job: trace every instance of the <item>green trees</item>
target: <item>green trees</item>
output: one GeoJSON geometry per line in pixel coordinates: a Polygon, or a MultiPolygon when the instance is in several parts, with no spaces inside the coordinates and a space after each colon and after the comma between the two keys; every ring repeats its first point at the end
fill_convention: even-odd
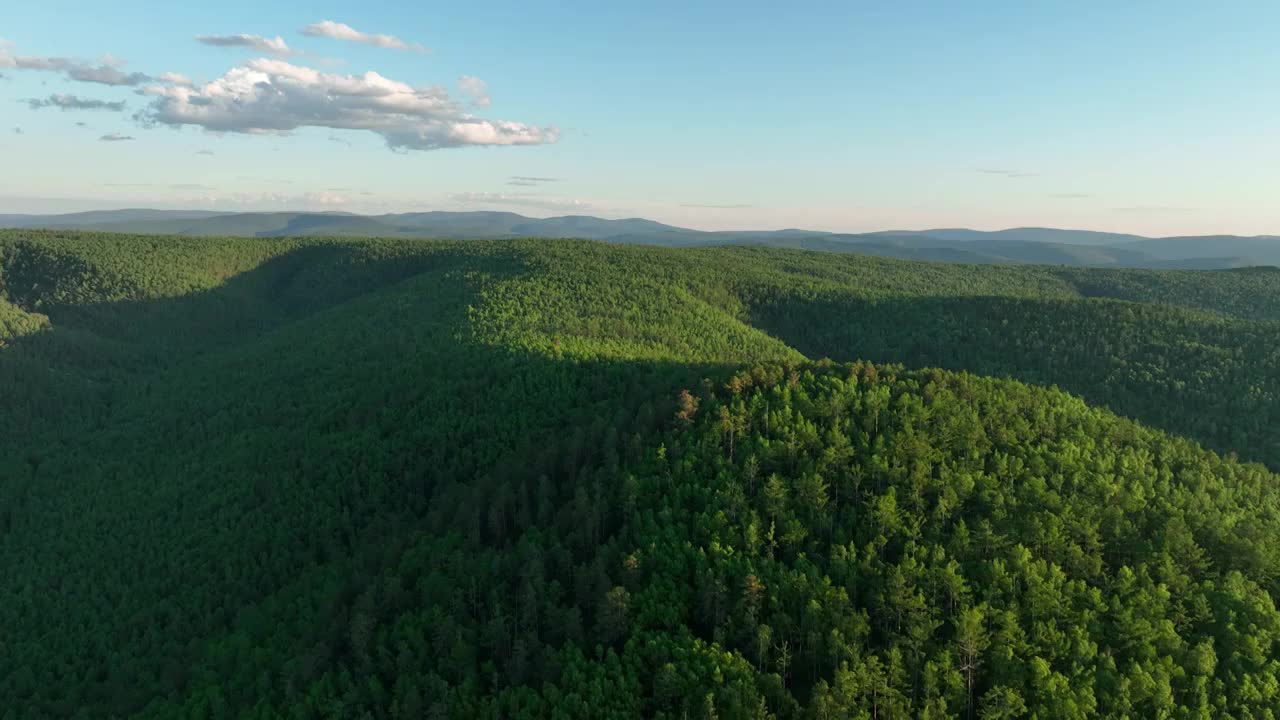
{"type": "Polygon", "coordinates": [[[511,718],[558,717],[1268,717],[1280,703],[1278,478],[1263,468],[1210,454],[1179,434],[1252,459],[1273,459],[1275,318],[1264,274],[1099,272],[1034,268],[970,268],[741,248],[674,250],[553,241],[475,242],[149,238],[21,231],[0,234],[0,514],[0,696],[15,717],[511,718]],[[1067,387],[1094,405],[1053,390],[953,371],[809,361],[800,353],[937,365],[1067,387]],[[1176,434],[1167,436],[1094,407],[1102,403],[1176,434]]]}
{"type": "MultiPolygon", "coordinates": [[[[1227,491],[1261,524],[1280,520],[1274,487],[1263,470],[1223,461],[1186,443],[1134,426],[1060,394],[980,378],[855,365],[801,368],[799,382],[786,381],[786,369],[766,370],[764,384],[736,381],[747,399],[728,391],[699,402],[771,409],[747,416],[740,451],[771,477],[757,493],[742,493],[742,462],[728,459],[717,422],[708,419],[663,441],[680,463],[657,462],[640,476],[643,500],[683,532],[622,531],[622,544],[641,557],[633,596],[673,606],[668,613],[776,676],[789,697],[820,716],[898,713],[905,716],[1017,717],[1031,707],[1045,717],[1193,715],[1204,707],[1217,714],[1248,716],[1276,704],[1275,683],[1279,648],[1269,630],[1260,653],[1235,652],[1239,674],[1221,672],[1206,638],[1235,624],[1212,610],[1223,582],[1247,596],[1274,582],[1276,542],[1268,533],[1233,536],[1268,558],[1262,564],[1213,550],[1238,512],[1209,499],[1227,491]],[[763,607],[741,602],[722,615],[665,587],[720,576],[724,585],[769,588],[763,607]],[[815,509],[792,501],[814,476],[866,477],[842,505],[815,509]],[[772,554],[741,543],[757,516],[800,528],[772,554]],[[853,442],[850,458],[830,466],[826,428],[835,428],[853,442]],[[887,389],[895,412],[870,423],[864,408],[887,389]],[[904,440],[912,450],[877,460],[875,447],[902,448],[904,440]],[[931,458],[923,476],[918,457],[931,458]]],[[[1272,605],[1248,622],[1259,631],[1280,619],[1272,605]]]]}
{"type": "Polygon", "coordinates": [[[810,356],[906,363],[913,367],[941,367],[1062,387],[1096,404],[1172,432],[1191,437],[1221,451],[1280,467],[1280,357],[1280,323],[1274,320],[1249,320],[1160,305],[1105,300],[975,297],[866,299],[843,289],[820,298],[794,297],[759,309],[760,323],[810,356]]]}

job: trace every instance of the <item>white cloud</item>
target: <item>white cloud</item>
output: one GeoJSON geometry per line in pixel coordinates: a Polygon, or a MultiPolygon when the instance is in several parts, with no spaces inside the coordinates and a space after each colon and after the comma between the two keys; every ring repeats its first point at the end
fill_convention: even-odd
{"type": "Polygon", "coordinates": [[[25,56],[13,54],[8,43],[1,43],[0,48],[0,68],[62,73],[70,80],[116,86],[135,86],[149,81],[150,77],[142,73],[125,73],[119,69],[120,62],[109,56],[104,58],[105,62],[97,66],[63,57],[25,56]]]}
{"type": "Polygon", "coordinates": [[[110,133],[100,137],[99,140],[105,142],[118,142],[135,140],[132,136],[125,135],[118,133],[110,133]]]}
{"type": "Polygon", "coordinates": [[[208,192],[200,199],[210,207],[231,210],[255,211],[263,210],[336,210],[344,208],[352,202],[347,195],[329,191],[310,191],[294,194],[267,192],[240,192],[228,193],[208,192]]]}
{"type": "Polygon", "coordinates": [[[525,145],[551,143],[558,139],[558,130],[511,121],[486,120],[469,114],[441,87],[414,87],[371,71],[360,75],[329,74],[280,60],[258,58],[228,71],[221,77],[197,87],[152,84],[142,91],[156,99],[140,117],[143,121],[171,125],[195,125],[214,132],[285,133],[302,127],[365,130],[381,135],[393,150],[426,150],[473,145],[525,145]]]}
{"type": "Polygon", "coordinates": [[[67,70],[67,76],[73,80],[115,86],[135,86],[151,80],[148,75],[141,73],[124,73],[116,68],[104,65],[99,67],[73,66],[67,70]]]}
{"type": "Polygon", "coordinates": [[[536,187],[540,186],[545,183],[558,182],[560,178],[530,176],[511,176],[505,184],[513,186],[536,187]]]}
{"type": "Polygon", "coordinates": [[[466,205],[513,206],[531,207],[558,211],[579,210],[585,210],[593,207],[590,202],[580,199],[546,195],[479,192],[455,193],[449,196],[453,202],[466,205]]]}
{"type": "Polygon", "coordinates": [[[220,47],[244,47],[257,51],[283,57],[295,53],[280,36],[271,38],[250,34],[234,34],[232,35],[202,35],[196,36],[196,40],[203,44],[220,47]]]}
{"type": "Polygon", "coordinates": [[[75,110],[96,110],[123,111],[126,105],[125,101],[105,101],[88,98],[84,98],[68,94],[53,94],[45,98],[33,98],[26,101],[32,109],[51,108],[57,108],[64,111],[75,110]]]}
{"type": "Polygon", "coordinates": [[[427,48],[415,43],[409,43],[393,35],[365,33],[357,30],[348,25],[328,20],[305,26],[301,31],[303,35],[315,37],[327,37],[333,39],[355,42],[384,48],[420,52],[428,52],[427,48]]]}
{"type": "Polygon", "coordinates": [[[180,86],[192,86],[192,80],[187,76],[180,73],[166,72],[156,77],[158,81],[180,86]]]}
{"type": "Polygon", "coordinates": [[[487,83],[480,79],[472,76],[463,75],[459,77],[458,83],[462,95],[474,106],[482,107],[491,105],[491,99],[488,93],[487,83]]]}
{"type": "Polygon", "coordinates": [[[311,206],[334,207],[347,205],[351,202],[350,198],[343,194],[342,191],[323,191],[319,192],[308,192],[303,194],[299,199],[303,205],[311,206]]]}

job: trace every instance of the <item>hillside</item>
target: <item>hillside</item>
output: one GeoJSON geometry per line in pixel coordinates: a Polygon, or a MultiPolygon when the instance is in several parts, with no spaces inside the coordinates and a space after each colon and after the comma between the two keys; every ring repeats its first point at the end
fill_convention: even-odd
{"type": "MultiPolygon", "coordinates": [[[[1195,255],[1187,248],[1187,256],[1174,251],[1163,257],[1122,246],[1055,243],[1036,240],[970,239],[945,240],[925,235],[871,236],[830,234],[810,237],[739,237],[726,234],[724,244],[752,245],[878,256],[927,261],[978,264],[1028,264],[1118,268],[1177,269],[1223,269],[1259,264],[1241,257],[1208,254],[1195,255]]],[[[642,242],[642,238],[626,237],[627,241],[642,242]]],[[[1264,252],[1257,257],[1273,258],[1264,252]]]]}
{"type": "MultiPolygon", "coordinates": [[[[1280,269],[1192,271],[947,264],[758,247],[666,248],[578,241],[159,236],[0,230],[0,627],[0,697],[12,717],[402,718],[1271,717],[1280,695],[1280,269]]],[[[487,228],[515,219],[469,218],[487,228]]]]}
{"type": "Polygon", "coordinates": [[[338,212],[256,212],[244,213],[131,209],[55,215],[0,215],[0,227],[80,229],[123,233],[208,236],[285,237],[323,236],[476,239],[507,239],[527,237],[595,239],[618,243],[670,246],[744,245],[827,251],[943,262],[995,264],[1042,264],[1123,268],[1218,269],[1264,265],[1280,266],[1280,237],[1213,236],[1169,238],[1145,238],[1133,235],[1047,228],[1017,228],[995,231],[944,229],[847,234],[792,229],[775,231],[696,231],[638,218],[610,219],[576,215],[536,219],[509,212],[478,211],[462,212],[438,211],[367,216],[338,212]]]}

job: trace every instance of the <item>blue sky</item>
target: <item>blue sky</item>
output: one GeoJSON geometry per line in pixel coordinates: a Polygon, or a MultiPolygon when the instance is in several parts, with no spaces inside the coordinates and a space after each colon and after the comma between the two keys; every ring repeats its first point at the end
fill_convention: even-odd
{"type": "Polygon", "coordinates": [[[1280,42],[1280,4],[1272,2],[809,2],[506,2],[439,5],[392,2],[265,2],[173,3],[44,0],[0,9],[0,152],[9,171],[0,175],[0,213],[132,206],[244,209],[326,209],[373,212],[427,209],[501,209],[542,216],[560,214],[637,215],[705,229],[801,227],[852,231],[890,228],[1052,226],[1167,234],[1222,232],[1280,234],[1280,42]],[[302,30],[325,19],[363,33],[395,36],[404,45],[331,30],[302,30]],[[283,40],[288,52],[269,50],[237,35],[283,40]],[[188,76],[191,86],[160,77],[167,72],[188,76]],[[118,104],[84,109],[87,100],[118,104]]]}

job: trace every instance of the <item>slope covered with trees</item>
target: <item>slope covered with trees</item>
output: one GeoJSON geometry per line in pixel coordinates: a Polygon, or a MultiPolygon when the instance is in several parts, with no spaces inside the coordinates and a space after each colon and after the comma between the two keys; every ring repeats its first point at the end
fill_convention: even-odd
{"type": "Polygon", "coordinates": [[[1197,273],[954,266],[750,248],[672,250],[575,242],[163,238],[24,231],[0,234],[0,563],[0,692],[7,717],[509,718],[514,717],[1273,717],[1280,700],[1280,494],[1272,472],[1229,455],[1277,464],[1275,355],[1280,283],[1265,271],[1197,273]]]}
{"type": "Polygon", "coordinates": [[[1280,237],[1207,236],[1151,238],[1134,235],[1075,230],[1027,227],[993,231],[942,229],[849,234],[797,229],[772,230],[705,231],[676,227],[641,218],[607,219],[583,215],[537,218],[499,211],[443,211],[366,215],[337,212],[234,212],[127,209],[52,215],[0,215],[0,228],[41,228],[120,233],[193,236],[446,238],[453,239],[576,238],[673,247],[737,245],[814,250],[943,262],[998,264],[1032,264],[1119,268],[1217,269],[1280,264],[1280,237]]]}

